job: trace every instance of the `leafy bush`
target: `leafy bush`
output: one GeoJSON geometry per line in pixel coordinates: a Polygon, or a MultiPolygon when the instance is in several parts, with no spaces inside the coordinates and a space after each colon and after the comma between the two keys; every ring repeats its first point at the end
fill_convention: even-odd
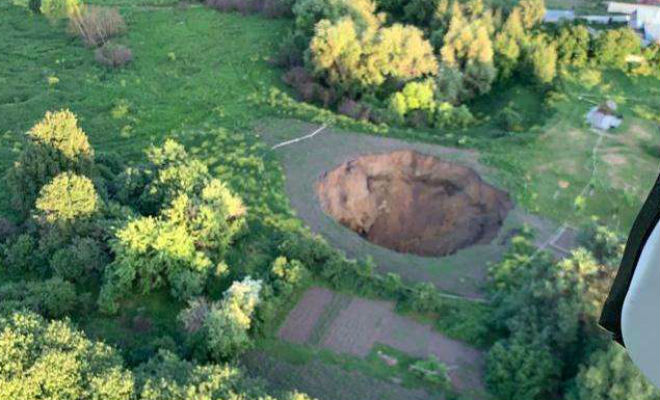
{"type": "Polygon", "coordinates": [[[260,302],[260,294],[262,287],[262,281],[252,279],[248,276],[241,281],[235,281],[224,294],[223,299],[219,302],[209,304],[205,299],[197,299],[190,302],[188,308],[180,313],[179,318],[183,323],[185,328],[191,336],[191,342],[196,343],[198,356],[203,355],[217,361],[235,357],[250,344],[248,332],[252,324],[252,317],[256,307],[260,302]]]}
{"type": "Polygon", "coordinates": [[[29,310],[40,314],[47,318],[60,318],[71,314],[75,309],[77,305],[77,298],[75,289],[72,283],[66,282],[59,278],[54,278],[44,281],[37,281],[9,283],[0,286],[0,314],[8,315],[12,312],[16,311],[29,310]]]}
{"type": "Polygon", "coordinates": [[[466,128],[476,122],[475,118],[465,104],[457,107],[447,102],[441,102],[437,107],[435,111],[434,126],[440,128],[466,128]]]}
{"type": "Polygon", "coordinates": [[[110,244],[116,259],[106,268],[99,303],[104,311],[112,313],[118,308],[117,300],[132,290],[135,285],[143,293],[168,285],[173,296],[185,300],[200,293],[208,276],[218,269],[233,238],[244,226],[246,210],[240,198],[236,196],[219,180],[210,178],[206,165],[195,159],[188,157],[183,147],[170,139],[163,146],[150,149],[152,180],[144,189],[150,199],[158,199],[149,203],[149,209],[158,212],[156,216],[144,216],[128,221],[118,230],[110,244]]]}
{"type": "Polygon", "coordinates": [[[81,219],[88,218],[95,214],[100,209],[100,200],[93,184],[89,178],[66,172],[58,175],[49,183],[42,188],[36,202],[36,215],[38,220],[42,222],[62,224],[69,223],[77,219],[81,219]]]}
{"type": "Polygon", "coordinates": [[[403,120],[408,113],[414,110],[420,110],[432,115],[435,105],[434,99],[435,83],[430,79],[420,82],[410,82],[405,85],[402,91],[396,93],[391,96],[389,102],[389,109],[399,120],[403,120]]]}
{"type": "Polygon", "coordinates": [[[80,8],[70,16],[69,23],[69,30],[74,33],[80,36],[88,46],[97,46],[104,45],[111,38],[123,34],[126,30],[126,24],[118,10],[112,8],[95,6],[89,6],[80,8]]]}
{"type": "Polygon", "coordinates": [[[548,346],[542,343],[540,337],[535,343],[531,344],[525,339],[520,339],[520,335],[511,339],[498,342],[492,347],[487,356],[487,366],[486,381],[491,392],[497,399],[523,399],[536,400],[547,399],[557,388],[559,381],[560,363],[553,355],[548,346]]]}
{"type": "Polygon", "coordinates": [[[435,355],[431,355],[428,359],[418,361],[411,365],[410,369],[413,373],[421,378],[421,379],[439,386],[444,389],[449,389],[451,384],[450,378],[449,378],[447,366],[443,363],[439,361],[435,355]]]}
{"type": "Polygon", "coordinates": [[[95,50],[95,60],[99,63],[108,67],[114,68],[118,68],[130,63],[133,59],[132,51],[126,46],[119,44],[115,44],[111,42],[107,42],[101,47],[95,50]]]}
{"type": "Polygon", "coordinates": [[[73,240],[71,244],[56,251],[51,258],[50,262],[50,266],[55,275],[67,280],[74,281],[79,281],[93,273],[100,273],[108,262],[108,258],[97,241],[91,238],[87,237],[82,238],[78,237],[73,240]]]}
{"type": "Polygon", "coordinates": [[[8,240],[2,247],[4,259],[4,267],[12,274],[22,276],[41,271],[43,266],[39,256],[37,241],[30,234],[22,234],[8,240]]]}
{"type": "Polygon", "coordinates": [[[3,367],[0,371],[0,398],[7,399],[45,398],[54,399],[107,398],[105,399],[128,400],[133,392],[132,374],[123,367],[121,358],[114,349],[100,342],[91,342],[80,332],[74,329],[69,322],[54,321],[48,322],[33,313],[16,313],[4,318],[0,318],[0,331],[3,339],[0,343],[0,363],[3,367]]]}
{"type": "Polygon", "coordinates": [[[499,112],[499,123],[502,128],[508,131],[518,132],[523,130],[523,116],[511,106],[507,106],[499,112]]]}
{"type": "Polygon", "coordinates": [[[60,18],[65,18],[74,13],[81,5],[80,0],[41,0],[40,10],[42,14],[43,14],[49,18],[57,19],[60,18]]]}
{"type": "Polygon", "coordinates": [[[12,194],[12,205],[24,217],[33,206],[39,192],[44,185],[61,172],[69,171],[81,175],[94,176],[94,153],[88,141],[86,134],[80,129],[76,116],[68,110],[64,110],[56,112],[47,112],[44,119],[31,128],[26,135],[27,141],[13,168],[8,171],[8,186],[12,194]]]}

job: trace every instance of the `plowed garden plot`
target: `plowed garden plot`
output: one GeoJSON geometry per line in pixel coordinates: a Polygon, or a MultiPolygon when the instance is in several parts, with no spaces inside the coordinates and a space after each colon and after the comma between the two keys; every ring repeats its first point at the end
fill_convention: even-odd
{"type": "Polygon", "coordinates": [[[280,338],[290,342],[317,345],[327,349],[364,358],[371,352],[376,344],[380,343],[419,358],[425,358],[434,355],[449,367],[453,386],[460,391],[473,390],[479,392],[483,391],[483,358],[481,352],[461,342],[447,338],[428,325],[419,323],[410,318],[395,314],[393,302],[371,300],[353,297],[347,303],[335,300],[347,296],[316,288],[311,288],[292,311],[280,331],[280,338]],[[301,342],[301,331],[314,332],[319,341],[312,341],[312,335],[308,335],[309,340],[301,342]],[[318,302],[315,297],[322,293],[326,307],[319,312],[318,302]],[[299,318],[298,315],[313,315],[313,318],[299,318]],[[314,311],[308,313],[304,312],[308,307],[314,311]],[[316,324],[311,329],[306,323],[316,324]],[[333,299],[326,300],[329,292],[333,299]]]}
{"type": "Polygon", "coordinates": [[[297,390],[308,394],[313,398],[321,400],[438,400],[442,398],[437,395],[431,395],[422,389],[405,388],[395,383],[392,383],[366,375],[357,371],[347,371],[337,366],[324,363],[318,359],[305,363],[291,363],[272,356],[260,351],[252,351],[247,353],[240,359],[254,377],[266,377],[268,381],[275,389],[284,390],[297,390]]]}
{"type": "Polygon", "coordinates": [[[296,307],[288,314],[286,321],[281,327],[279,331],[279,336],[293,343],[304,343],[309,342],[316,326],[327,305],[333,300],[334,293],[329,290],[322,288],[310,288],[303,296],[296,307]]]}

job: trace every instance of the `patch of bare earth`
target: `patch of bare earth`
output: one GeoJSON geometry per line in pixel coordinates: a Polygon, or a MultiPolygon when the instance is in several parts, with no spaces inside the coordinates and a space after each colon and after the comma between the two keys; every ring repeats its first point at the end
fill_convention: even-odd
{"type": "MultiPolygon", "coordinates": [[[[324,328],[320,335],[319,346],[338,352],[365,358],[371,352],[376,344],[380,343],[402,351],[414,357],[425,358],[434,355],[449,367],[453,386],[460,391],[483,391],[483,371],[484,365],[483,356],[481,352],[461,342],[448,338],[436,331],[429,324],[422,324],[410,318],[396,314],[392,302],[353,297],[343,308],[333,313],[329,321],[323,321],[324,328]]],[[[316,328],[305,325],[305,321],[321,323],[321,314],[328,311],[318,311],[319,306],[313,299],[314,295],[307,296],[310,292],[316,294],[323,289],[313,288],[308,291],[291,313],[297,315],[305,314],[299,308],[310,307],[314,310],[307,314],[316,316],[306,320],[302,318],[288,318],[280,332],[280,339],[301,344],[299,331],[310,332],[316,328]]],[[[331,300],[324,300],[326,304],[330,304],[331,300]]],[[[311,333],[305,333],[309,340],[311,333]]],[[[306,344],[317,344],[307,341],[306,344]]]]}
{"type": "Polygon", "coordinates": [[[512,207],[512,203],[506,193],[484,182],[478,174],[470,168],[409,150],[403,150],[384,154],[363,156],[345,163],[322,176],[317,185],[317,193],[324,211],[341,223],[374,243],[400,252],[428,256],[446,256],[471,245],[488,243],[496,237],[503,221],[512,207]]]}
{"type": "Polygon", "coordinates": [[[290,342],[301,344],[308,342],[311,338],[315,327],[327,306],[332,300],[334,296],[333,292],[324,288],[315,287],[306,291],[304,295],[293,309],[287,316],[278,333],[279,337],[290,342]]]}
{"type": "Polygon", "coordinates": [[[372,377],[356,371],[347,371],[337,366],[324,363],[318,359],[302,364],[296,364],[284,361],[259,351],[250,351],[241,357],[242,362],[250,373],[256,376],[266,378],[271,385],[280,390],[295,390],[309,394],[313,398],[323,400],[440,400],[437,395],[431,395],[424,390],[405,388],[400,385],[372,377]]]}

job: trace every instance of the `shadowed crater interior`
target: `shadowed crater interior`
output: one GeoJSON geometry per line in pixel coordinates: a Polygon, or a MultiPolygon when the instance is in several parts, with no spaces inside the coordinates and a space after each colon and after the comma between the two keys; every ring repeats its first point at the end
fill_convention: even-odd
{"type": "Polygon", "coordinates": [[[488,184],[472,169],[412,151],[405,150],[384,154],[363,156],[344,163],[321,176],[316,189],[323,210],[339,222],[374,243],[397,251],[425,256],[445,256],[471,245],[487,243],[494,239],[512,205],[508,194],[488,184]]]}

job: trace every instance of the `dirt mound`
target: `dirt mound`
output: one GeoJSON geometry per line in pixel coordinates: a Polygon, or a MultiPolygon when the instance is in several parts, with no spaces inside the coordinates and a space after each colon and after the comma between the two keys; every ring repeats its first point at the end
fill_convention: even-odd
{"type": "Polygon", "coordinates": [[[317,185],[317,193],[324,211],[341,223],[374,243],[397,251],[425,256],[445,256],[470,245],[490,242],[496,235],[512,204],[506,193],[482,181],[479,175],[472,169],[408,150],[402,150],[386,154],[365,156],[346,162],[330,172],[324,173],[317,185]]]}

